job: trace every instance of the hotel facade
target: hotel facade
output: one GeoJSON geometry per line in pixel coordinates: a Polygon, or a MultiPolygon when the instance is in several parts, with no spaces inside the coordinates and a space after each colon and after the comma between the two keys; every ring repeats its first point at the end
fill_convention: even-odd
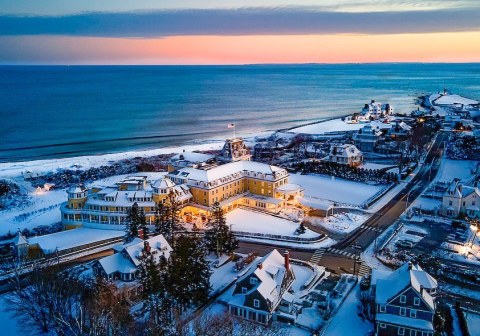
{"type": "Polygon", "coordinates": [[[250,161],[250,155],[241,139],[227,140],[218,161],[213,162],[209,156],[207,162],[198,162],[199,155],[195,155],[196,161],[190,164],[184,160],[190,155],[183,155],[181,167],[172,171],[171,167],[178,167],[178,156],[175,156],[169,172],[155,180],[150,175],[139,175],[127,177],[111,186],[86,188],[81,186],[72,187],[68,191],[68,201],[61,206],[62,222],[67,228],[81,226],[118,229],[118,225],[126,225],[128,210],[135,202],[145,213],[148,223],[153,224],[155,215],[155,208],[158,203],[166,202],[172,194],[180,205],[180,214],[189,222],[193,216],[206,216],[210,211],[214,203],[218,202],[224,211],[228,212],[238,207],[243,206],[273,213],[277,213],[297,196],[303,196],[303,191],[300,186],[288,184],[289,174],[285,169],[262,163],[250,161]],[[285,188],[286,184],[292,187],[285,188]]]}

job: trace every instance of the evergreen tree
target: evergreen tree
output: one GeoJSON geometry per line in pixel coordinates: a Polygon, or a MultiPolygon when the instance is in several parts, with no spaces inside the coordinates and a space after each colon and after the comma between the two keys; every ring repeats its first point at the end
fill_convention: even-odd
{"type": "Polygon", "coordinates": [[[207,301],[210,288],[210,278],[211,272],[206,257],[206,250],[202,241],[198,238],[194,236],[180,235],[176,240],[176,246],[168,264],[168,285],[167,289],[170,293],[178,309],[182,312],[189,304],[201,304],[207,301]]]}
{"type": "Polygon", "coordinates": [[[149,231],[148,227],[145,213],[143,209],[144,208],[141,208],[138,215],[138,229],[141,230],[142,230],[144,239],[148,239],[147,238],[149,231]]]}
{"type": "Polygon", "coordinates": [[[218,202],[215,202],[212,209],[212,213],[206,226],[210,228],[205,232],[205,238],[206,246],[209,252],[215,253],[217,257],[225,253],[229,254],[233,253],[238,246],[238,242],[227,224],[225,216],[223,210],[220,206],[218,202]]]}
{"type": "Polygon", "coordinates": [[[138,232],[140,225],[140,213],[139,208],[137,203],[136,202],[128,209],[127,214],[125,233],[125,237],[124,238],[125,242],[130,242],[137,237],[138,237],[138,232]]]}
{"type": "Polygon", "coordinates": [[[167,197],[167,198],[165,203],[158,203],[156,207],[155,216],[155,229],[157,234],[162,234],[172,247],[174,249],[174,243],[175,233],[178,229],[179,225],[179,213],[180,209],[178,201],[176,199],[176,195],[171,191],[167,197]]]}

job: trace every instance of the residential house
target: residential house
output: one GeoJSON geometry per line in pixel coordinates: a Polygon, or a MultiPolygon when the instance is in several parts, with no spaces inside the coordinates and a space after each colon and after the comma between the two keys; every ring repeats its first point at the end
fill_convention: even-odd
{"type": "Polygon", "coordinates": [[[450,184],[443,196],[441,210],[442,215],[449,217],[455,218],[461,215],[465,215],[471,218],[480,218],[480,212],[479,208],[480,204],[480,191],[478,187],[478,180],[474,180],[473,186],[463,185],[457,177],[450,184]]]}
{"type": "Polygon", "coordinates": [[[374,270],[372,276],[372,292],[375,302],[375,327],[376,335],[381,336],[405,335],[406,336],[414,335],[419,336],[432,336],[434,332],[433,321],[436,307],[435,296],[438,285],[436,280],[426,272],[422,270],[420,266],[406,263],[395,271],[384,271],[374,270]]]}
{"type": "Polygon", "coordinates": [[[230,313],[238,317],[251,321],[266,325],[272,321],[274,314],[280,303],[283,297],[291,287],[295,277],[293,270],[290,264],[289,252],[287,250],[283,256],[276,250],[274,250],[259,260],[256,267],[252,269],[239,279],[237,281],[233,290],[232,296],[228,302],[230,313]]]}
{"type": "Polygon", "coordinates": [[[139,274],[139,267],[143,258],[152,257],[155,263],[166,262],[170,257],[172,251],[171,247],[162,235],[158,235],[145,240],[136,238],[129,243],[117,245],[113,247],[115,254],[102,258],[95,262],[93,269],[95,274],[103,277],[109,280],[120,280],[124,282],[131,282],[138,278],[139,274]]]}
{"type": "Polygon", "coordinates": [[[356,146],[360,151],[365,152],[373,152],[376,144],[380,138],[382,134],[381,129],[377,126],[372,126],[370,123],[354,134],[353,139],[356,146]]]}
{"type": "Polygon", "coordinates": [[[358,150],[356,146],[349,144],[344,144],[342,145],[334,145],[331,147],[329,155],[327,160],[333,163],[343,164],[355,167],[360,166],[363,162],[363,156],[362,152],[358,150]]]}

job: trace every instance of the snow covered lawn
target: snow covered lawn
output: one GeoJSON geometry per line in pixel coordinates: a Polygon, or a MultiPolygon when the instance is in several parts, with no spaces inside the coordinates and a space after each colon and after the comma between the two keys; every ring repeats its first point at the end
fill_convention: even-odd
{"type": "Polygon", "coordinates": [[[305,233],[299,236],[294,235],[295,230],[299,227],[299,224],[292,221],[263,213],[256,212],[243,209],[236,209],[226,214],[227,224],[230,225],[233,231],[239,231],[253,233],[267,234],[288,236],[293,237],[310,238],[319,237],[319,235],[307,228],[305,233]]]}
{"type": "Polygon", "coordinates": [[[359,214],[344,212],[345,213],[336,214],[324,218],[314,217],[308,217],[307,220],[314,225],[319,226],[330,232],[337,234],[346,234],[351,232],[363,224],[370,216],[365,214],[359,214]]]}
{"type": "Polygon", "coordinates": [[[472,169],[474,169],[478,161],[468,160],[454,160],[443,158],[441,164],[439,172],[434,180],[439,182],[442,181],[451,182],[454,178],[458,178],[465,181],[472,178],[472,169]]]}
{"type": "Polygon", "coordinates": [[[290,183],[298,184],[305,188],[305,196],[330,200],[336,202],[356,205],[360,205],[384,188],[386,186],[371,185],[363,183],[355,182],[342,179],[315,175],[310,175],[290,174],[290,183]]]}
{"type": "Polygon", "coordinates": [[[423,197],[418,197],[412,204],[409,208],[409,209],[414,207],[419,208],[423,210],[433,210],[437,209],[441,206],[442,202],[441,200],[431,198],[423,197]]]}
{"type": "Polygon", "coordinates": [[[124,236],[125,232],[118,230],[105,230],[85,228],[79,228],[71,230],[63,231],[47,235],[29,238],[29,244],[38,244],[45,252],[52,252],[58,249],[59,251],[96,242],[113,238],[119,238],[124,236]]]}
{"type": "MultiPolygon", "coordinates": [[[[334,119],[309,125],[303,126],[290,130],[291,132],[309,134],[323,134],[328,132],[345,131],[356,131],[362,128],[368,124],[366,123],[347,123],[343,121],[339,118],[340,119],[334,119]]],[[[381,128],[391,128],[391,124],[385,124],[379,121],[376,121],[369,123],[373,126],[378,126],[381,128]]]]}
{"type": "Polygon", "coordinates": [[[372,323],[366,320],[362,320],[357,313],[358,313],[358,306],[359,302],[357,296],[360,291],[358,284],[350,293],[347,297],[338,311],[333,318],[324,335],[340,335],[363,336],[367,334],[375,328],[372,323]]]}

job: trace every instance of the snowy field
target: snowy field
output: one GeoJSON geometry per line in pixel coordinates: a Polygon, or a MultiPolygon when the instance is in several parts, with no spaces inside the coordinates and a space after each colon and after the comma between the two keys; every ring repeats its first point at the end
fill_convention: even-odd
{"type": "Polygon", "coordinates": [[[385,124],[378,121],[374,121],[370,123],[347,123],[339,119],[333,119],[327,121],[309,125],[303,126],[289,130],[291,132],[309,134],[323,134],[327,132],[346,131],[356,131],[362,128],[368,124],[382,128],[391,128],[391,124],[385,124]]]}
{"type": "Polygon", "coordinates": [[[385,187],[384,185],[377,186],[336,178],[314,175],[309,175],[291,174],[289,179],[290,183],[298,184],[305,188],[304,192],[306,197],[319,198],[336,202],[356,205],[360,205],[385,187]]]}
{"type": "Polygon", "coordinates": [[[347,234],[351,232],[363,224],[370,216],[366,214],[357,214],[345,212],[345,213],[334,214],[334,215],[323,218],[313,217],[308,217],[307,220],[311,223],[316,226],[320,226],[327,231],[337,234],[347,234]]]}
{"type": "Polygon", "coordinates": [[[226,214],[227,223],[233,231],[238,231],[254,233],[279,235],[306,238],[312,238],[320,236],[307,228],[305,233],[299,236],[294,235],[295,230],[299,227],[299,224],[289,220],[266,214],[242,209],[236,209],[226,214]]]}
{"type": "Polygon", "coordinates": [[[451,182],[454,178],[458,178],[462,180],[469,180],[472,176],[472,169],[474,169],[478,161],[468,160],[454,160],[443,158],[439,171],[435,180],[439,182],[444,181],[451,182]]]}

